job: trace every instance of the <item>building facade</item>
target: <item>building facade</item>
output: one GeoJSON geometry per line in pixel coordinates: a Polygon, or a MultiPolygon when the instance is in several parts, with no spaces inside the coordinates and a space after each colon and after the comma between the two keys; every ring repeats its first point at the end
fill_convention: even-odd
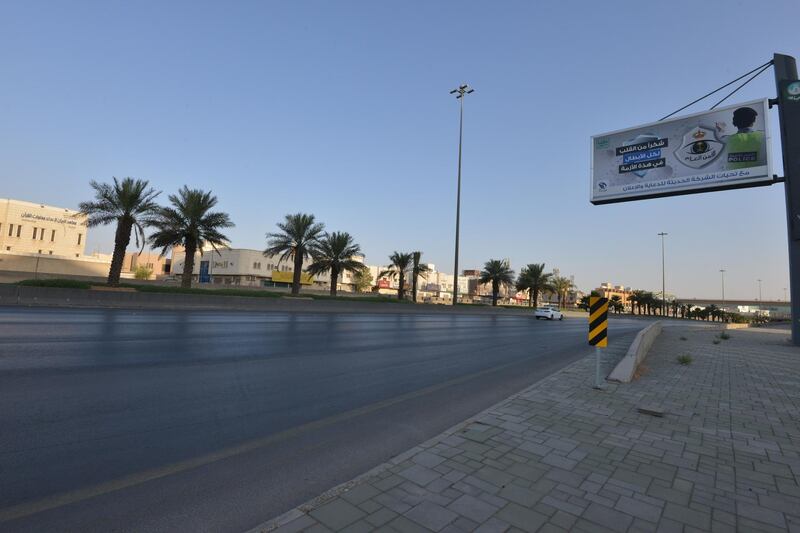
{"type": "Polygon", "coordinates": [[[595,291],[602,297],[610,300],[613,296],[619,296],[623,305],[626,309],[630,309],[630,299],[632,292],[632,288],[619,285],[613,285],[610,283],[602,283],[595,291]]]}
{"type": "Polygon", "coordinates": [[[59,256],[67,258],[82,258],[85,254],[87,227],[86,218],[77,211],[68,209],[10,199],[0,199],[0,252],[59,256]]]}
{"type": "MultiPolygon", "coordinates": [[[[294,265],[293,260],[281,260],[279,256],[265,256],[261,250],[230,248],[220,248],[218,252],[211,250],[205,250],[196,254],[193,269],[193,283],[251,287],[288,287],[292,284],[294,265]]],[[[331,281],[329,274],[314,276],[308,275],[305,271],[311,261],[307,259],[303,263],[302,285],[321,290],[329,290],[331,281]]],[[[173,251],[170,267],[170,275],[176,278],[181,278],[185,262],[185,253],[181,248],[173,251]]],[[[345,272],[340,274],[336,290],[354,291],[354,281],[351,273],[345,272]]],[[[355,259],[363,262],[363,256],[356,256],[355,259]]]]}

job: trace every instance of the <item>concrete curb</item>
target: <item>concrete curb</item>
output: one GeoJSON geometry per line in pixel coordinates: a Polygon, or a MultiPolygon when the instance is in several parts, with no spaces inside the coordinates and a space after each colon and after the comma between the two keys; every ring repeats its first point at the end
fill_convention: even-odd
{"type": "Polygon", "coordinates": [[[650,349],[662,330],[662,322],[656,321],[639,332],[625,355],[607,378],[607,380],[625,383],[631,383],[638,367],[646,357],[650,349]]]}

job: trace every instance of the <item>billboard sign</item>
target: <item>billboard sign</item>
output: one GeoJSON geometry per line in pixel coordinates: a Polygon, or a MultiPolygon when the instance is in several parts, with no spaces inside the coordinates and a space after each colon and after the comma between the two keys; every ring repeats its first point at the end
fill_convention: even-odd
{"type": "MultiPolygon", "coordinates": [[[[275,270],[273,270],[271,276],[272,282],[289,283],[293,283],[294,275],[293,271],[288,271],[284,272],[275,270]]],[[[309,274],[305,272],[301,272],[300,281],[301,285],[313,285],[313,277],[309,274]]]]}
{"type": "Polygon", "coordinates": [[[763,99],[595,136],[591,138],[592,161],[590,202],[599,204],[768,184],[773,181],[771,165],[768,101],[763,99]]]}

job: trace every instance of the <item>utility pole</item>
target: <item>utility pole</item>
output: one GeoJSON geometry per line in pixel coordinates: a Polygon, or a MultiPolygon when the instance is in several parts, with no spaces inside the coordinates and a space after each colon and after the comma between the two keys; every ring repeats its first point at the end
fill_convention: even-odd
{"type": "Polygon", "coordinates": [[[664,238],[669,233],[661,232],[657,235],[661,236],[662,252],[662,317],[666,317],[666,305],[665,280],[665,249],[664,238]]]}
{"type": "Polygon", "coordinates": [[[725,290],[724,273],[727,271],[724,269],[720,269],[722,285],[722,302],[721,307],[724,312],[725,300],[725,295],[724,288],[725,290]]]}
{"type": "Polygon", "coordinates": [[[792,340],[795,345],[800,345],[800,156],[800,100],[797,93],[800,88],[795,57],[780,54],[774,54],[773,62],[779,112],[784,175],[787,221],[790,285],[789,284],[792,321],[792,340]]]}
{"type": "Polygon", "coordinates": [[[758,290],[759,297],[758,299],[760,303],[762,300],[762,281],[761,279],[757,279],[758,285],[758,290]]]}
{"type": "Polygon", "coordinates": [[[458,301],[458,277],[459,267],[458,267],[459,253],[460,206],[461,182],[462,151],[463,129],[463,106],[465,95],[474,92],[466,83],[451,91],[450,94],[457,94],[456,98],[460,101],[459,139],[458,158],[457,185],[456,227],[455,232],[455,249],[454,272],[453,297],[453,306],[457,305],[458,301]]]}

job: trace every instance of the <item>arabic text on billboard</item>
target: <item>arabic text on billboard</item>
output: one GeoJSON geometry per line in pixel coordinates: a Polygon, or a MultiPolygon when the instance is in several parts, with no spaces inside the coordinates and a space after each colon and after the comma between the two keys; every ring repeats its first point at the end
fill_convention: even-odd
{"type": "Polygon", "coordinates": [[[592,137],[592,180],[591,203],[604,203],[730,187],[772,180],[767,99],[750,102],[592,137]]]}

